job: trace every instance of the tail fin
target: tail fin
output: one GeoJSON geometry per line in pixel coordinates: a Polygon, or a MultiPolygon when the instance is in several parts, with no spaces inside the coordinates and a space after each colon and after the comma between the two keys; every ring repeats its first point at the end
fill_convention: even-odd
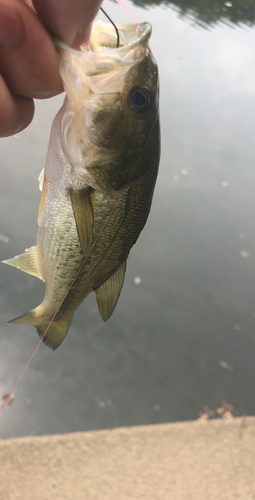
{"type": "MultiPolygon", "coordinates": [[[[72,321],[72,316],[66,320],[54,320],[51,324],[46,333],[42,341],[53,350],[57,349],[64,339],[67,333],[69,328],[72,321]]],[[[41,338],[43,336],[50,322],[50,319],[48,320],[42,315],[41,310],[41,306],[38,307],[23,315],[19,317],[8,322],[8,323],[25,324],[30,324],[36,327],[38,333],[41,338]]]]}

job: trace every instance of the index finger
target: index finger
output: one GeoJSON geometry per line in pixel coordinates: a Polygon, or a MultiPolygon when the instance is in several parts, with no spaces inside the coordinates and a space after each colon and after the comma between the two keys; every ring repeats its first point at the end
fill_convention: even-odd
{"type": "Polygon", "coordinates": [[[70,46],[77,49],[81,43],[87,43],[89,40],[91,29],[91,25],[100,7],[102,0],[33,0],[34,7],[42,23],[62,40],[70,46]]]}

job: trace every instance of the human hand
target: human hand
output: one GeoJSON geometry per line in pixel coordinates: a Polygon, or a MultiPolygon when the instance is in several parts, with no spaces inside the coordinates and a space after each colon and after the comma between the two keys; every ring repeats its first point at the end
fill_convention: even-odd
{"type": "Polygon", "coordinates": [[[62,91],[62,82],[59,75],[56,50],[47,28],[69,45],[77,49],[80,44],[89,40],[92,21],[96,15],[102,0],[32,0],[0,0],[0,137],[5,137],[17,133],[27,127],[34,117],[34,98],[40,99],[54,96],[62,91]]]}

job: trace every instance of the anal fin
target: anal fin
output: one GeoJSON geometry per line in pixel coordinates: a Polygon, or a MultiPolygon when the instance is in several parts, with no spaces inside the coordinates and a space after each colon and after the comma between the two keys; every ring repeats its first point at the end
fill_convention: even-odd
{"type": "Polygon", "coordinates": [[[88,256],[90,252],[92,243],[92,234],[93,230],[94,218],[93,209],[90,196],[92,188],[88,187],[82,190],[76,191],[71,189],[70,192],[73,210],[79,239],[81,247],[85,255],[88,256]]]}
{"type": "Polygon", "coordinates": [[[33,246],[28,249],[26,249],[24,253],[16,256],[12,258],[1,262],[15,267],[34,276],[35,276],[44,281],[38,266],[37,251],[37,246],[33,246]]]}
{"type": "Polygon", "coordinates": [[[8,323],[21,324],[30,324],[36,327],[38,333],[40,337],[43,337],[43,342],[53,350],[57,349],[64,339],[65,338],[69,328],[72,321],[72,316],[64,320],[58,320],[51,322],[50,319],[46,320],[43,316],[41,306],[38,307],[27,313],[23,315],[8,322],[8,323]]]}
{"type": "Polygon", "coordinates": [[[100,314],[103,320],[107,321],[113,312],[118,300],[124,281],[126,266],[126,259],[120,265],[113,275],[98,288],[95,291],[96,298],[100,314]]]}

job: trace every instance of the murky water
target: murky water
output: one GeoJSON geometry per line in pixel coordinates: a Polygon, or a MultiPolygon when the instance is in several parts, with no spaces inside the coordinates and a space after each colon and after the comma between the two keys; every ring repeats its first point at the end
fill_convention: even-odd
{"type": "MultiPolygon", "coordinates": [[[[224,400],[233,405],[237,414],[255,414],[254,382],[255,376],[255,156],[254,135],[255,97],[255,27],[220,24],[202,27],[191,14],[182,18],[173,4],[140,8],[125,0],[126,4],[139,21],[149,20],[153,26],[152,47],[159,65],[161,80],[162,157],[159,177],[149,220],[130,256],[124,287],[117,307],[111,319],[106,324],[100,318],[94,297],[89,297],[77,311],[66,340],[55,353],[42,344],[17,389],[15,401],[1,416],[0,435],[4,437],[107,428],[121,426],[195,419],[205,404],[214,409],[224,400]],[[134,283],[137,277],[141,278],[140,284],[134,283]]],[[[51,122],[63,99],[62,95],[54,99],[38,102],[34,123],[18,136],[0,140],[0,233],[10,241],[0,238],[0,260],[16,255],[35,243],[37,228],[37,214],[40,195],[37,178],[44,164],[51,122]]],[[[0,396],[11,391],[38,342],[38,338],[34,328],[29,326],[5,325],[7,321],[40,304],[44,294],[44,283],[15,269],[0,265],[0,396]]],[[[112,1],[106,1],[103,6],[116,23],[130,23],[127,14],[112,1]]],[[[207,20],[212,20],[233,7],[212,2],[211,17],[207,11],[207,20]]],[[[250,11],[242,6],[247,19],[250,11]]],[[[235,10],[233,16],[243,16],[235,10]]]]}

